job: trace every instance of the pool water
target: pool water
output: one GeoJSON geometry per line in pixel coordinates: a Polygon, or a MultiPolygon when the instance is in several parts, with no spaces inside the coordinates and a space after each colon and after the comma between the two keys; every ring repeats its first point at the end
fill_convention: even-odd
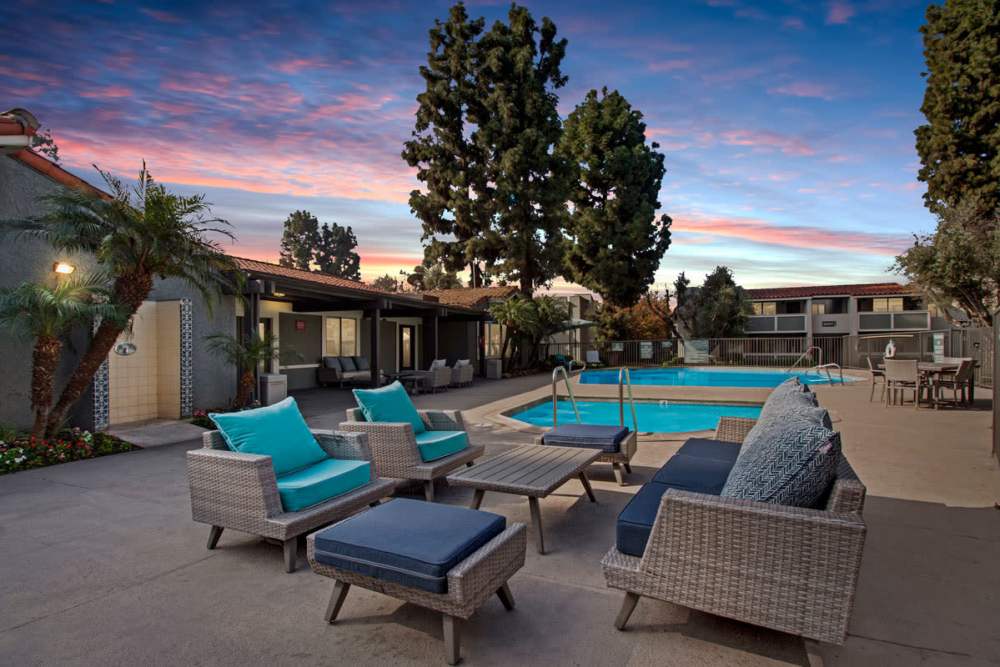
{"type": "MultiPolygon", "coordinates": [[[[761,407],[718,404],[685,403],[662,401],[657,402],[635,401],[639,432],[683,432],[715,429],[721,416],[757,418],[761,407]]],[[[619,425],[619,405],[617,401],[577,401],[581,423],[603,425],[619,425]]],[[[510,414],[512,418],[537,426],[552,426],[552,402],[548,401],[510,414]]],[[[577,423],[571,402],[561,399],[558,403],[558,420],[560,424],[577,423]]],[[[625,404],[625,425],[632,429],[632,418],[628,403],[625,404]]]]}
{"type": "MultiPolygon", "coordinates": [[[[778,370],[762,369],[698,368],[676,367],[668,368],[629,369],[632,385],[740,387],[773,388],[789,378],[797,377],[805,384],[830,384],[826,375],[808,371],[789,372],[778,370]]],[[[586,370],[580,377],[580,384],[618,384],[618,369],[586,370]]],[[[839,383],[839,376],[832,370],[833,383],[839,383]]],[[[844,375],[844,382],[851,382],[855,379],[844,375]]]]}

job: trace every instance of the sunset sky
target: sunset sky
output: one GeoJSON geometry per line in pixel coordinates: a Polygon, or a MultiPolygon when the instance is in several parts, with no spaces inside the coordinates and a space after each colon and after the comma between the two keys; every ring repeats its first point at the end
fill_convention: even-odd
{"type": "MultiPolygon", "coordinates": [[[[430,25],[447,15],[449,2],[280,3],[177,2],[173,3],[14,1],[0,7],[0,108],[25,107],[54,132],[66,168],[97,184],[92,162],[123,176],[134,176],[144,158],[155,176],[179,192],[205,192],[216,213],[232,222],[239,240],[231,252],[261,259],[276,259],[283,220],[294,209],[308,209],[322,220],[352,225],[359,239],[364,278],[412,266],[421,260],[420,226],[405,203],[417,180],[398,154],[412,127],[430,25]]],[[[648,139],[660,142],[668,169],[660,196],[662,211],[674,217],[674,237],[657,277],[662,284],[683,270],[697,280],[718,263],[730,265],[743,286],[758,286],[886,280],[893,256],[934,221],[922,206],[912,130],[921,122],[922,62],[919,28],[927,2],[899,0],[675,1],[622,3],[580,1],[526,3],[536,17],[550,16],[569,43],[564,68],[570,82],[559,92],[561,113],[566,116],[591,88],[616,88],[646,115],[648,139]]],[[[493,20],[505,14],[508,4],[469,2],[470,14],[493,20]]]]}

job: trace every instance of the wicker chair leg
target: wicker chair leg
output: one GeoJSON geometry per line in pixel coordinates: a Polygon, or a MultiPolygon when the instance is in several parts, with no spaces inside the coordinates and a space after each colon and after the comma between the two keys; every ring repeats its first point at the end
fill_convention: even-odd
{"type": "Polygon", "coordinates": [[[339,581],[335,581],[335,585],[324,616],[327,623],[332,624],[335,622],[350,589],[351,584],[339,581]]]}
{"type": "Polygon", "coordinates": [[[624,630],[627,623],[630,617],[634,611],[640,598],[639,594],[632,592],[626,592],[621,609],[615,621],[615,626],[619,631],[624,630]]]}
{"type": "Polygon", "coordinates": [[[376,500],[370,503],[369,502],[369,507],[373,507],[372,508],[377,506],[380,505],[381,501],[380,500],[376,500]]]}
{"type": "Polygon", "coordinates": [[[632,474],[632,470],[629,462],[623,462],[624,469],[627,474],[632,474]]]}
{"type": "Polygon", "coordinates": [[[434,480],[426,480],[424,483],[424,490],[425,500],[428,502],[434,502],[434,480]]]}
{"type": "Polygon", "coordinates": [[[495,592],[508,612],[514,609],[515,603],[507,582],[506,582],[495,592]]]}
{"type": "Polygon", "coordinates": [[[283,542],[283,551],[285,567],[287,573],[291,573],[295,571],[296,567],[298,547],[298,541],[296,536],[283,542]]]}
{"type": "Polygon", "coordinates": [[[450,665],[457,665],[461,658],[460,651],[460,619],[447,614],[442,614],[443,633],[444,637],[446,662],[450,665]]]}
{"type": "Polygon", "coordinates": [[[619,463],[616,462],[612,464],[614,476],[619,486],[625,486],[625,483],[621,466],[619,463]]]}
{"type": "Polygon", "coordinates": [[[207,549],[211,550],[215,549],[220,538],[224,530],[223,526],[211,525],[210,531],[207,543],[207,549]]]}

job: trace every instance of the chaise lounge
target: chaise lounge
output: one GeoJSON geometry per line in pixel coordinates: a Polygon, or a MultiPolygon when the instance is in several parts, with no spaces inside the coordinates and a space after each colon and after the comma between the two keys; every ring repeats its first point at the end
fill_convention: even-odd
{"type": "Polygon", "coordinates": [[[308,429],[292,397],[272,406],[243,412],[210,415],[224,431],[216,430],[203,433],[203,449],[186,452],[193,521],[211,525],[207,548],[214,549],[226,527],[282,543],[286,572],[294,572],[296,565],[298,538],[316,529],[346,517],[392,494],[396,483],[379,477],[364,434],[308,429]]]}
{"type": "Polygon", "coordinates": [[[616,543],[601,561],[607,585],[627,593],[615,625],[623,630],[641,597],[649,597],[821,641],[843,644],[852,610],[867,528],[862,515],[866,490],[840,451],[839,435],[832,430],[827,412],[816,406],[812,393],[784,384],[771,394],[758,420],[722,418],[714,439],[690,438],[623,509],[618,518],[616,543]]]}
{"type": "Polygon", "coordinates": [[[340,431],[366,434],[373,458],[380,475],[400,481],[416,481],[423,485],[426,501],[434,501],[434,481],[443,478],[459,467],[471,464],[484,453],[484,446],[471,444],[460,412],[445,410],[416,410],[405,390],[398,381],[382,388],[373,390],[353,390],[359,407],[346,409],[347,421],[338,425],[340,431]]]}

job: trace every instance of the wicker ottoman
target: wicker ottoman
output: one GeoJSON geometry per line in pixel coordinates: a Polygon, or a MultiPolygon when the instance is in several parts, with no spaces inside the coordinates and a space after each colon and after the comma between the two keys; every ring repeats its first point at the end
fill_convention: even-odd
{"type": "Polygon", "coordinates": [[[525,563],[526,526],[518,522],[508,526],[501,516],[460,507],[403,499],[395,499],[311,535],[307,539],[308,560],[314,572],[336,580],[325,616],[327,623],[334,623],[351,586],[356,585],[442,613],[446,658],[449,665],[460,661],[460,622],[469,618],[490,596],[497,595],[508,611],[515,605],[506,581],[525,563]]]}

